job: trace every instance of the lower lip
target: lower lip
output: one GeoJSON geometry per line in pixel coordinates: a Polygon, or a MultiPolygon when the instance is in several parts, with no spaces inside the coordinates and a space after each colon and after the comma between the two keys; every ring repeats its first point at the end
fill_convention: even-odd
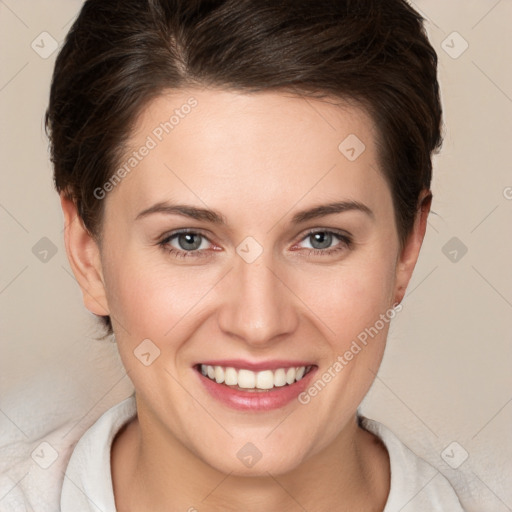
{"type": "Polygon", "coordinates": [[[309,373],[304,376],[301,380],[292,384],[273,388],[267,391],[263,390],[259,391],[241,391],[216,382],[206,377],[196,370],[196,372],[207,391],[215,398],[224,404],[234,409],[246,411],[265,411],[277,409],[283,407],[298,397],[308,386],[317,368],[313,368],[309,373]]]}

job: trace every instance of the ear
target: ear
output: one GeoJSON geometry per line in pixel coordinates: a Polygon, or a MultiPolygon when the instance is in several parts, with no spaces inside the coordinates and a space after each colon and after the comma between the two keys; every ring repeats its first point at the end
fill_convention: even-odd
{"type": "Polygon", "coordinates": [[[431,208],[432,196],[430,190],[423,190],[420,195],[418,203],[419,207],[415,219],[414,225],[406,240],[397,260],[396,271],[396,277],[395,296],[394,303],[398,304],[403,300],[407,286],[414,270],[424,238],[426,230],[428,217],[431,208]]]}
{"type": "Polygon", "coordinates": [[[85,307],[92,313],[101,316],[109,315],[108,303],[107,303],[99,249],[97,242],[85,227],[77,212],[76,206],[72,200],[61,194],[61,205],[64,216],[65,228],[64,240],[68,259],[72,270],[82,292],[85,307]]]}

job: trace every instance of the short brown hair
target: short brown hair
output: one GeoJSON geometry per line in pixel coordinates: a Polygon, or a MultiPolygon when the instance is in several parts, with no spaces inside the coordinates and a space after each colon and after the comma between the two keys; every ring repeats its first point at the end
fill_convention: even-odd
{"type": "MultiPolygon", "coordinates": [[[[437,77],[437,55],[428,40],[421,16],[404,0],[87,0],[68,34],[55,66],[46,121],[50,141],[56,189],[74,201],[84,225],[95,237],[101,232],[103,204],[92,192],[110,179],[121,159],[124,148],[138,115],[150,100],[167,90],[193,86],[222,88],[243,92],[281,90],[313,97],[333,97],[355,101],[365,109],[377,126],[380,164],[391,190],[399,238],[402,243],[412,228],[421,191],[430,189],[433,152],[440,148],[442,114],[437,77]]],[[[110,331],[110,318],[104,317],[110,331]]]]}

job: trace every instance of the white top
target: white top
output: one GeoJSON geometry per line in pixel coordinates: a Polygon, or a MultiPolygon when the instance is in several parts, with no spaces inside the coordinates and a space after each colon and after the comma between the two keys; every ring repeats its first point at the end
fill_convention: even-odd
{"type": "MultiPolygon", "coordinates": [[[[61,494],[61,512],[116,512],[111,475],[110,455],[112,442],[119,430],[136,415],[135,397],[132,396],[105,412],[77,443],[67,466],[61,494]]],[[[455,492],[446,478],[432,466],[409,450],[385,425],[361,416],[360,422],[363,427],[380,438],[388,451],[390,460],[391,478],[390,492],[383,512],[464,512],[455,492]]]]}

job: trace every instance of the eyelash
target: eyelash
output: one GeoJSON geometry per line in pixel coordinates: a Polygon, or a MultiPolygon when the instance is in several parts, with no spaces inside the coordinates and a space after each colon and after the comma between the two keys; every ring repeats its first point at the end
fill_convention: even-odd
{"type": "MultiPolygon", "coordinates": [[[[331,248],[321,249],[311,249],[307,250],[307,256],[313,255],[328,256],[343,250],[351,249],[353,245],[353,240],[348,234],[334,230],[320,229],[307,232],[299,241],[299,243],[318,233],[328,234],[332,235],[339,240],[339,244],[331,248]]],[[[166,235],[164,239],[157,244],[169,254],[176,258],[199,257],[208,257],[212,255],[204,253],[205,250],[195,250],[189,251],[179,250],[168,245],[172,240],[183,234],[193,234],[198,235],[209,241],[207,236],[197,230],[187,229],[183,229],[166,235]]]]}

